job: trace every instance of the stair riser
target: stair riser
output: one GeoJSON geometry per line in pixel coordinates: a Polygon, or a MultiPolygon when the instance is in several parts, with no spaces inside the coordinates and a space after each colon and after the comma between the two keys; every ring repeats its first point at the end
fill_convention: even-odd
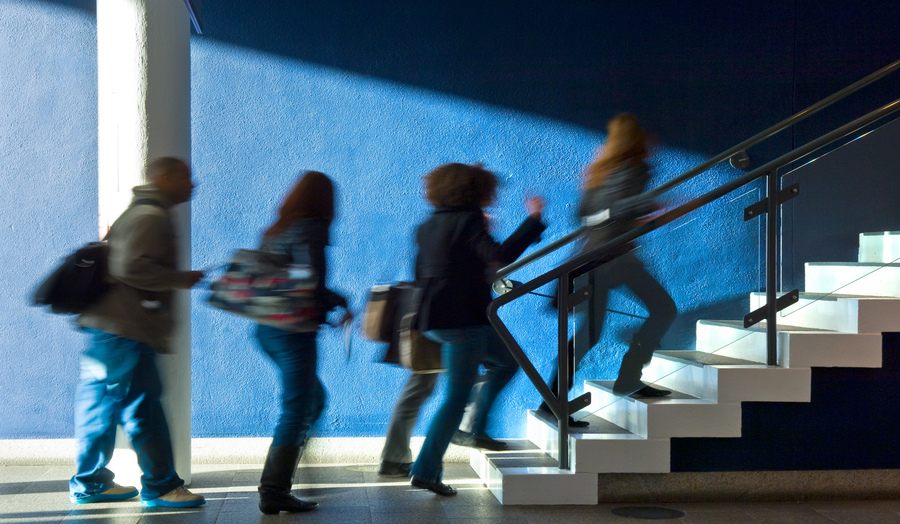
{"type": "Polygon", "coordinates": [[[598,475],[594,473],[575,473],[558,470],[554,468],[511,468],[497,467],[488,460],[484,453],[471,453],[470,464],[501,504],[506,505],[596,505],[598,501],[598,475]]]}
{"type": "MultiPolygon", "coordinates": [[[[779,312],[778,322],[795,326],[824,329],[849,333],[859,333],[859,313],[858,309],[859,301],[851,299],[841,300],[826,297],[819,299],[802,298],[795,304],[779,312]]],[[[759,293],[753,293],[750,297],[750,311],[754,311],[767,303],[765,294],[759,293]]]]}
{"type": "Polygon", "coordinates": [[[835,293],[849,295],[864,295],[884,297],[900,297],[900,267],[894,266],[881,267],[869,266],[818,265],[807,262],[805,270],[806,292],[815,293],[835,293]]]}
{"type": "Polygon", "coordinates": [[[644,380],[656,384],[661,387],[676,390],[705,400],[723,403],[749,401],[794,402],[809,402],[810,386],[811,373],[809,368],[782,368],[760,365],[755,367],[747,366],[694,366],[672,361],[655,356],[643,374],[644,380]]]}
{"type": "MultiPolygon", "coordinates": [[[[570,459],[572,470],[578,473],[666,473],[670,471],[670,439],[646,439],[630,434],[574,434],[569,437],[570,459]]],[[[529,412],[527,423],[527,438],[550,456],[558,460],[559,454],[558,430],[529,412]]]]}
{"type": "Polygon", "coordinates": [[[719,371],[715,367],[707,366],[695,366],[660,358],[654,357],[649,364],[643,371],[642,378],[645,382],[682,392],[697,398],[714,402],[718,400],[721,394],[719,390],[719,371]]]}
{"type": "Polygon", "coordinates": [[[621,398],[604,389],[596,388],[586,383],[585,391],[591,391],[592,403],[588,410],[639,436],[647,438],[694,437],[739,437],[741,425],[740,405],[736,403],[715,404],[700,400],[669,400],[656,402],[649,404],[629,398],[621,398]]]}
{"type": "Polygon", "coordinates": [[[859,245],[858,262],[864,262],[890,263],[900,258],[900,233],[894,232],[886,232],[882,233],[864,233],[859,235],[859,245]]]}
{"type": "MultiPolygon", "coordinates": [[[[777,337],[778,360],[777,364],[782,367],[881,367],[881,333],[833,333],[778,332],[777,337]]],[[[767,359],[766,336],[765,331],[749,331],[721,325],[698,323],[697,330],[697,350],[766,364],[767,359]],[[726,346],[723,342],[732,342],[726,346]]]]}
{"type": "MultiPolygon", "coordinates": [[[[848,333],[876,333],[900,331],[900,301],[887,298],[848,298],[827,296],[822,298],[809,298],[801,297],[797,303],[779,312],[778,322],[789,325],[818,329],[823,329],[848,333]]],[[[750,311],[756,310],[766,303],[765,294],[755,293],[750,296],[750,311]]]]}

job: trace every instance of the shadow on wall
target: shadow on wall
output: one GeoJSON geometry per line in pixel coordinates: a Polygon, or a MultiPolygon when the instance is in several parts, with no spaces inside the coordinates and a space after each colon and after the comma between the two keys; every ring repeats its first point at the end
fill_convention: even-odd
{"type": "MultiPolygon", "coordinates": [[[[422,197],[420,176],[441,163],[483,161],[504,178],[495,212],[496,236],[508,235],[523,216],[522,194],[537,188],[548,198],[550,228],[543,237],[545,242],[571,231],[581,169],[589,160],[608,118],[621,109],[636,113],[648,130],[661,136],[653,184],[668,179],[790,114],[794,106],[796,12],[808,10],[802,2],[747,6],[720,4],[715,9],[687,10],[672,5],[589,3],[559,6],[547,2],[459,3],[396,2],[384,5],[355,2],[219,1],[204,5],[204,35],[192,41],[192,158],[200,185],[192,210],[194,267],[225,261],[235,247],[253,247],[300,170],[318,169],[334,177],[338,188],[338,212],[330,254],[330,283],[350,294],[356,311],[361,310],[367,287],[378,282],[411,277],[412,231],[430,210],[422,197]]],[[[207,308],[196,292],[193,306],[194,436],[267,436],[277,416],[277,383],[256,349],[248,322],[207,308]]],[[[716,296],[729,298],[757,289],[758,274],[732,271],[722,278],[703,274],[707,267],[758,268],[758,234],[736,214],[719,214],[710,209],[688,225],[675,223],[644,242],[645,259],[671,292],[682,311],[707,311],[716,296]],[[724,219],[739,225],[723,234],[710,225],[724,219]],[[698,249],[698,240],[712,249],[698,249]]],[[[320,423],[320,436],[381,436],[405,373],[387,367],[372,371],[381,347],[355,337],[352,359],[344,357],[340,332],[325,330],[320,337],[320,370],[332,399],[320,423]]],[[[535,406],[538,396],[520,373],[499,400],[491,434],[500,437],[524,434],[523,409],[535,406]]],[[[552,327],[549,319],[516,307],[525,348],[547,361],[555,346],[546,343],[552,327]]],[[[667,206],[735,175],[724,167],[686,186],[667,206]]],[[[803,54],[804,77],[819,78],[823,70],[803,54]]],[[[516,278],[527,280],[548,267],[524,269],[516,278]]],[[[847,80],[838,88],[885,64],[880,62],[847,80]]],[[[782,153],[791,137],[776,139],[782,153]]],[[[82,7],[93,2],[60,2],[82,7]]]]}
{"type": "MultiPolygon", "coordinates": [[[[524,217],[523,194],[539,192],[548,200],[546,243],[573,230],[581,173],[603,136],[598,133],[545,118],[443,94],[209,40],[197,40],[192,46],[192,156],[200,187],[192,204],[193,264],[201,268],[226,259],[234,248],[255,246],[289,187],[302,169],[316,169],[329,174],[336,181],[338,210],[329,251],[329,280],[336,289],[347,293],[356,312],[363,310],[366,289],[375,283],[412,278],[413,231],[431,210],[422,194],[421,177],[434,167],[448,161],[483,162],[503,179],[496,205],[490,209],[497,238],[510,234],[524,217]]],[[[193,411],[195,437],[240,434],[265,435],[277,416],[276,387],[267,364],[260,358],[246,321],[208,308],[196,292],[193,311],[194,389],[199,395],[193,411]],[[222,411],[252,413],[253,421],[218,417],[222,411]],[[243,392],[238,396],[228,393],[237,387],[243,392]]],[[[380,436],[406,373],[374,364],[383,349],[356,336],[350,361],[343,356],[341,333],[325,329],[320,335],[320,371],[333,399],[321,421],[323,436],[380,436]]],[[[715,214],[686,224],[678,223],[645,244],[649,260],[657,261],[660,277],[674,288],[686,311],[697,307],[697,300],[711,301],[707,276],[686,289],[678,283],[683,267],[697,273],[709,269],[709,255],[693,244],[680,246],[687,238],[740,254],[754,251],[734,248],[756,238],[732,234],[725,243],[703,228],[720,219],[715,214]],[[666,253],[678,251],[677,261],[666,253]]],[[[555,347],[551,342],[552,319],[529,304],[512,307],[508,313],[522,334],[521,342],[548,375],[555,347]]],[[[524,410],[538,404],[537,394],[520,374],[500,399],[494,424],[497,435],[515,436],[524,433],[524,410]]],[[[654,185],[703,160],[699,155],[661,146],[654,157],[654,185]]],[[[516,273],[525,281],[545,271],[567,253],[560,253],[554,258],[516,273]]],[[[743,274],[734,273],[716,281],[715,296],[732,286],[743,274]]],[[[703,178],[711,184],[734,175],[724,167],[703,178]]],[[[694,184],[671,198],[670,206],[703,187],[694,184]]]]}
{"type": "MultiPolygon", "coordinates": [[[[222,0],[203,4],[203,39],[220,42],[546,117],[595,130],[603,130],[606,120],[619,111],[632,111],[670,146],[712,155],[789,114],[793,63],[791,46],[795,7],[789,2],[770,2],[768,6],[722,4],[713,9],[686,9],[676,3],[642,2],[585,2],[566,4],[526,1],[432,3],[414,1],[379,3],[348,1],[322,2],[222,0]]],[[[57,0],[81,7],[94,2],[57,0]]]]}
{"type": "MultiPolygon", "coordinates": [[[[384,4],[340,0],[323,2],[219,0],[202,5],[203,38],[521,111],[600,131],[615,112],[632,111],[670,146],[711,156],[882,67],[899,57],[900,43],[895,29],[900,20],[900,4],[893,2],[862,6],[852,0],[804,0],[719,4],[715,8],[691,9],[674,2],[585,2],[561,5],[533,0],[525,1],[428,3],[409,1],[384,4]]],[[[871,110],[900,84],[900,77],[869,88],[865,95],[816,122],[800,124],[793,145],[801,144],[846,121],[846,111],[871,110]]],[[[754,160],[758,163],[790,144],[792,137],[776,137],[774,145],[757,148],[754,160]]],[[[94,12],[94,0],[45,0],[94,12]]]]}

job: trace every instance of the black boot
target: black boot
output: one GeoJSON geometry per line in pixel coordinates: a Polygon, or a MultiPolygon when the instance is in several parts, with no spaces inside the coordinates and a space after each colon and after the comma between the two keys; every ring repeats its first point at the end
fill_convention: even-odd
{"type": "Polygon", "coordinates": [[[281,511],[290,512],[298,512],[309,511],[317,508],[319,503],[300,500],[291,494],[292,478],[303,451],[303,446],[271,446],[267,455],[258,490],[260,495],[259,510],[265,514],[276,514],[281,511]]]}
{"type": "Polygon", "coordinates": [[[649,344],[636,337],[631,340],[629,349],[623,357],[617,379],[614,384],[613,391],[619,395],[629,395],[641,397],[659,397],[669,395],[670,391],[651,387],[641,381],[642,370],[651,360],[655,349],[659,348],[658,344],[649,344]]]}

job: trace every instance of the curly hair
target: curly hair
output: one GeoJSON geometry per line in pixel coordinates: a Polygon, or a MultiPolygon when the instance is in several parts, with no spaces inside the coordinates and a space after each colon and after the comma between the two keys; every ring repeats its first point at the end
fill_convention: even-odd
{"type": "Polygon", "coordinates": [[[427,199],[433,206],[459,206],[474,205],[480,207],[488,207],[493,201],[495,196],[498,183],[496,176],[491,172],[485,169],[479,164],[471,165],[456,163],[441,165],[429,173],[424,178],[425,190],[427,199]]]}

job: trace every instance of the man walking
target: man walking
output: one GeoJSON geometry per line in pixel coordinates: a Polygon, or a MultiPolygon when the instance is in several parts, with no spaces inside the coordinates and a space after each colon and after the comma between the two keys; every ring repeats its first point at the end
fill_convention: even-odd
{"type": "Polygon", "coordinates": [[[135,487],[121,486],[113,482],[114,474],[107,468],[114,450],[117,425],[121,423],[132,444],[142,471],[141,503],[147,506],[192,507],[204,504],[206,499],[184,488],[184,482],[175,472],[169,430],[160,400],[162,388],[154,354],[169,352],[174,320],[170,309],[173,289],[190,289],[204,276],[202,272],[176,270],[177,250],[173,228],[168,213],[169,207],[190,201],[193,188],[189,166],[176,158],[160,158],[148,164],[145,174],[148,184],[135,187],[132,203],[111,227],[109,237],[109,270],[113,286],[99,301],[78,317],[77,321],[92,339],[82,357],[80,382],[75,401],[76,462],[77,472],[69,482],[70,500],[78,504],[126,500],[139,495],[135,487]]]}

